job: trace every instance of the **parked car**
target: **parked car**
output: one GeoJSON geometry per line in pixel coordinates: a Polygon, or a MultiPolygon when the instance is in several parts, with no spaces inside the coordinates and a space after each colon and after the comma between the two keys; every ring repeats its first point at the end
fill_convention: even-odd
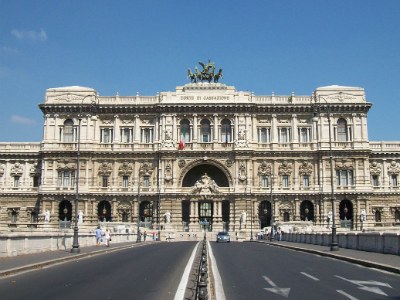
{"type": "Polygon", "coordinates": [[[230,240],[230,236],[228,232],[218,232],[216,242],[228,242],[229,244],[230,240]]]}

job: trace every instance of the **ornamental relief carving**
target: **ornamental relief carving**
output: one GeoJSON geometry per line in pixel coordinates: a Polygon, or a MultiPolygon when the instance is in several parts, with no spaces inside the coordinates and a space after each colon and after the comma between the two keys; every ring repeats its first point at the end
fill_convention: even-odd
{"type": "Polygon", "coordinates": [[[306,161],[305,161],[300,165],[299,170],[299,174],[302,175],[311,175],[313,170],[313,167],[311,163],[306,161]]]}
{"type": "Polygon", "coordinates": [[[245,162],[240,162],[239,166],[239,170],[238,179],[241,181],[245,181],[247,178],[245,162]]]}
{"type": "Polygon", "coordinates": [[[3,164],[1,164],[0,167],[0,177],[2,177],[4,175],[5,169],[3,164]]]}
{"type": "Polygon", "coordinates": [[[103,162],[99,167],[98,171],[98,175],[101,176],[110,176],[112,172],[112,170],[111,163],[103,162]]]}
{"type": "Polygon", "coordinates": [[[133,170],[133,169],[132,165],[127,162],[123,162],[120,166],[118,170],[119,177],[120,176],[130,176],[132,174],[133,170]]]}
{"type": "Polygon", "coordinates": [[[268,162],[265,161],[261,162],[258,168],[258,174],[261,175],[271,175],[272,171],[272,165],[267,163],[268,162]]]}
{"type": "Polygon", "coordinates": [[[397,161],[393,161],[390,164],[389,168],[388,166],[388,174],[391,175],[398,175],[400,172],[400,167],[398,163],[395,162],[397,161]]]}
{"type": "Polygon", "coordinates": [[[287,162],[288,161],[283,161],[279,168],[278,174],[281,175],[291,175],[293,170],[293,168],[292,164],[287,162]]]}
{"type": "Polygon", "coordinates": [[[75,170],[76,168],[76,163],[72,161],[64,159],[65,160],[61,160],[57,161],[57,170],[61,171],[62,170],[75,170]]]}
{"type": "Polygon", "coordinates": [[[41,164],[39,163],[35,163],[37,164],[32,165],[30,169],[30,175],[33,176],[39,176],[41,173],[41,164]]]}
{"type": "Polygon", "coordinates": [[[164,178],[165,182],[169,182],[171,181],[173,177],[172,176],[172,168],[170,163],[168,162],[166,165],[165,169],[164,178]]]}
{"type": "Polygon", "coordinates": [[[148,162],[143,162],[145,163],[142,163],[139,169],[139,174],[142,176],[150,176],[152,174],[153,170],[152,164],[148,162]]]}
{"type": "Polygon", "coordinates": [[[10,172],[11,176],[22,176],[23,172],[23,166],[19,163],[15,163],[12,167],[10,172]]]}
{"type": "Polygon", "coordinates": [[[340,162],[337,162],[335,165],[335,169],[338,170],[352,170],[353,168],[352,162],[344,161],[340,162]]]}
{"type": "Polygon", "coordinates": [[[371,163],[369,169],[370,167],[370,174],[373,175],[380,175],[382,170],[381,164],[374,161],[374,162],[371,163]]]}

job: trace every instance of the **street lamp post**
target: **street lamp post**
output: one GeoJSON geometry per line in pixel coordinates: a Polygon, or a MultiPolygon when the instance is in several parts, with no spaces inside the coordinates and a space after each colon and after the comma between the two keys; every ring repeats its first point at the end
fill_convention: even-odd
{"type": "Polygon", "coordinates": [[[251,201],[251,216],[250,221],[251,233],[250,240],[253,241],[253,201],[251,201]]]}
{"type": "Polygon", "coordinates": [[[274,209],[273,192],[273,176],[271,173],[270,178],[270,194],[271,212],[271,218],[270,220],[271,224],[270,241],[274,241],[274,209]]]}
{"type": "Polygon", "coordinates": [[[77,133],[77,153],[76,176],[75,181],[76,179],[75,185],[76,183],[75,192],[75,196],[74,207],[75,205],[74,214],[75,214],[74,227],[73,243],[71,253],[80,253],[80,248],[78,238],[78,230],[79,232],[78,223],[78,214],[79,192],[80,168],[80,143],[81,125],[83,109],[83,105],[86,98],[94,96],[95,100],[92,100],[90,107],[92,113],[97,108],[98,102],[96,95],[86,95],[82,100],[79,106],[78,122],[77,133]]]}
{"type": "Polygon", "coordinates": [[[138,192],[137,196],[138,208],[137,214],[138,212],[137,221],[137,239],[136,241],[137,243],[141,242],[140,223],[140,179],[139,177],[138,186],[138,192]]]}
{"type": "MultiPolygon", "coordinates": [[[[329,150],[330,172],[330,198],[332,214],[332,224],[331,239],[330,250],[333,251],[337,251],[339,250],[336,230],[335,215],[334,181],[333,174],[333,164],[332,143],[331,120],[331,111],[329,103],[327,106],[327,115],[328,123],[329,150]]],[[[318,121],[318,119],[315,111],[315,115],[313,119],[314,121],[318,121]]],[[[320,96],[319,95],[319,99],[322,99],[327,103],[326,99],[320,96]]]]}

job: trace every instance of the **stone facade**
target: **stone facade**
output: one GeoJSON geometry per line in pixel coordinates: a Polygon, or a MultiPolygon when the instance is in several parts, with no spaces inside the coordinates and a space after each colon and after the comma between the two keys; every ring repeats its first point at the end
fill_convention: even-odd
{"type": "Polygon", "coordinates": [[[310,220],[316,225],[326,227],[331,206],[331,171],[333,175],[336,225],[360,229],[360,213],[364,208],[367,214],[363,227],[400,226],[399,174],[400,170],[400,142],[369,142],[367,127],[367,114],[372,105],[366,100],[363,88],[335,86],[317,88],[312,95],[258,96],[221,83],[196,82],[177,87],[174,92],[162,92],[154,96],[99,96],[94,89],[73,86],[47,89],[43,103],[39,106],[44,116],[44,134],[42,143],[0,143],[0,225],[2,229],[34,227],[59,228],[59,221],[74,221],[75,197],[78,196],[78,211],[83,211],[83,226],[93,227],[100,221],[122,222],[136,224],[140,220],[142,226],[175,231],[198,231],[202,228],[217,231],[224,229],[236,232],[254,230],[268,226],[273,222],[310,220]],[[47,209],[50,213],[50,221],[43,218],[47,209]],[[332,149],[332,171],[331,166],[330,145],[332,149]]]}

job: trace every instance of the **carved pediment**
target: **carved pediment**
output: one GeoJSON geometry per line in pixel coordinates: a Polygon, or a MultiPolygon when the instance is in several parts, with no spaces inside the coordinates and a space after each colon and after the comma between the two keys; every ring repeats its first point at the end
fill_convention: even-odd
{"type": "Polygon", "coordinates": [[[192,189],[192,194],[199,194],[203,195],[206,194],[219,193],[219,188],[215,181],[211,178],[205,173],[199,180],[198,179],[192,189]]]}

